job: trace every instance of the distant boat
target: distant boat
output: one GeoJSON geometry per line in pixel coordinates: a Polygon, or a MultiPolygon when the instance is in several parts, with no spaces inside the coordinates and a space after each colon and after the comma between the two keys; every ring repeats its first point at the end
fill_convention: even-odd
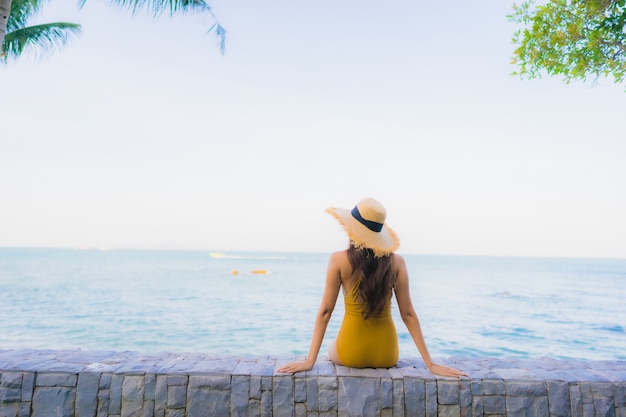
{"type": "Polygon", "coordinates": [[[212,258],[224,258],[227,256],[223,253],[212,252],[208,255],[212,258]]]}
{"type": "Polygon", "coordinates": [[[268,274],[270,271],[263,269],[256,269],[249,272],[252,274],[268,274]]]}

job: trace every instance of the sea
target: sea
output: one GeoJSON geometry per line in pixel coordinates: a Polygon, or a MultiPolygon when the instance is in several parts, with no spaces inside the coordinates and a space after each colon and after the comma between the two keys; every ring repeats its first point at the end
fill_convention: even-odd
{"type": "MultiPolygon", "coordinates": [[[[193,352],[241,355],[303,355],[307,353],[324,286],[328,254],[312,253],[177,251],[135,250],[0,248],[0,349],[69,349],[153,352],[193,352]]],[[[531,257],[436,256],[403,254],[408,267],[412,300],[420,321],[428,349],[434,358],[461,357],[563,358],[590,360],[626,360],[626,259],[535,258],[531,257]]],[[[393,312],[398,333],[401,357],[420,357],[401,319],[394,299],[393,312]]],[[[340,296],[327,330],[320,354],[326,354],[329,342],[335,338],[343,315],[343,300],[340,296]]]]}

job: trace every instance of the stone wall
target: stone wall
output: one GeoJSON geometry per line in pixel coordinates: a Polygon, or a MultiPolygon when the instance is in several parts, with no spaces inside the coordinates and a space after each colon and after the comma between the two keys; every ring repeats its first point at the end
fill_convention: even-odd
{"type": "Polygon", "coordinates": [[[566,417],[626,417],[626,361],[589,362],[543,358],[535,360],[454,358],[440,361],[467,371],[471,377],[460,379],[436,378],[427,371],[420,360],[405,359],[392,369],[353,369],[335,366],[326,360],[320,360],[312,371],[293,376],[275,373],[276,366],[294,359],[266,356],[244,357],[183,353],[144,354],[135,352],[53,351],[32,350],[0,350],[0,417],[134,417],[281,416],[370,416],[407,417],[412,416],[479,417],[483,416],[566,417]]]}

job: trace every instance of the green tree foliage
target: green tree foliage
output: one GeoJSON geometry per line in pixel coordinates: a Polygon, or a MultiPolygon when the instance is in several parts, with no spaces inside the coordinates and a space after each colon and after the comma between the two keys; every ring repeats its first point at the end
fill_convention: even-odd
{"type": "Polygon", "coordinates": [[[532,0],[513,6],[514,12],[507,18],[524,26],[514,34],[513,42],[516,46],[512,63],[517,66],[516,74],[524,78],[540,77],[544,72],[552,76],[562,76],[567,83],[576,78],[584,81],[590,78],[596,80],[602,76],[612,76],[617,83],[623,82],[626,72],[626,0],[549,0],[539,6],[532,0]]]}
{"type": "Polygon", "coordinates": [[[6,32],[0,53],[0,59],[4,61],[17,58],[26,50],[32,50],[41,55],[56,49],[66,43],[71,35],[78,33],[80,30],[80,25],[72,23],[62,22],[51,23],[29,26],[28,22],[32,17],[38,13],[42,5],[43,1],[39,0],[13,0],[11,4],[11,11],[8,17],[6,27],[6,32]]]}

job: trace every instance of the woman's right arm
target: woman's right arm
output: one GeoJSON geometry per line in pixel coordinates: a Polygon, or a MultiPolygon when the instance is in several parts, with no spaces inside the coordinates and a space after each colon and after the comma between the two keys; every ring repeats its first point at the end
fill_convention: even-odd
{"type": "Polygon", "coordinates": [[[404,259],[400,255],[393,254],[395,268],[397,272],[397,279],[395,289],[396,298],[402,319],[424,361],[427,368],[434,374],[453,377],[468,376],[464,373],[456,369],[440,365],[433,363],[425,342],[418,317],[413,307],[410,295],[408,273],[404,259]]]}
{"type": "Polygon", "coordinates": [[[327,327],[336,304],[341,285],[340,260],[340,253],[334,253],[330,258],[328,265],[324,293],[320,307],[316,316],[314,331],[308,355],[304,361],[295,362],[285,365],[278,369],[278,372],[287,373],[292,373],[311,370],[314,365],[320,350],[327,327]]]}

